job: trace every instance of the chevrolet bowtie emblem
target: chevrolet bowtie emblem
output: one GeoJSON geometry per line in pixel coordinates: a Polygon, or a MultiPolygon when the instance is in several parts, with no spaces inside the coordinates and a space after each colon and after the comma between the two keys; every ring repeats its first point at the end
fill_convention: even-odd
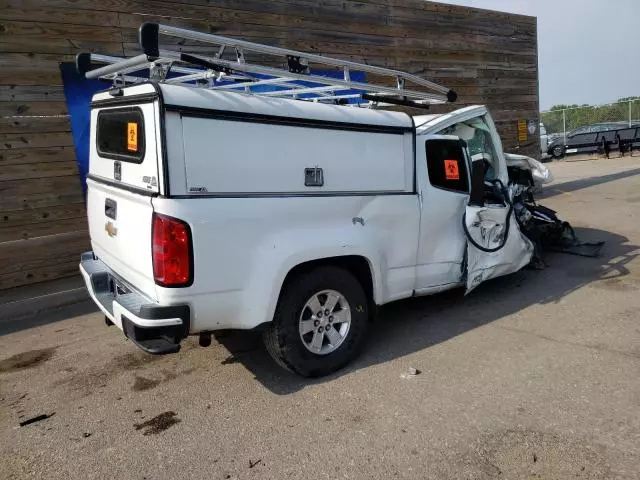
{"type": "Polygon", "coordinates": [[[105,225],[105,230],[110,237],[114,237],[117,236],[118,230],[114,225],[113,223],[109,221],[105,225]]]}

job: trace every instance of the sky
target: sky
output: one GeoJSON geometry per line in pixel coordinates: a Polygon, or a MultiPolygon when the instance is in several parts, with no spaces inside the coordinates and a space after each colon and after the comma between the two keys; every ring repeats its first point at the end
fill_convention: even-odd
{"type": "Polygon", "coordinates": [[[613,102],[622,97],[640,96],[640,0],[440,0],[447,3],[527,15],[536,16],[538,21],[538,52],[540,103],[541,111],[557,104],[599,104],[613,102]]]}

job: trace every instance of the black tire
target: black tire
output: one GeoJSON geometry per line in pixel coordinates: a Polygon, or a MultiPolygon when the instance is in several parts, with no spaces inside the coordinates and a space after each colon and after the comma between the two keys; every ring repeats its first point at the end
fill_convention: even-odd
{"type": "Polygon", "coordinates": [[[364,346],[370,321],[367,296],[357,279],[348,271],[337,267],[328,266],[321,267],[292,279],[283,287],[273,321],[264,332],[263,339],[268,352],[280,366],[306,377],[320,377],[337,371],[358,356],[364,346]],[[327,354],[321,355],[313,353],[306,348],[299,334],[299,319],[305,304],[313,295],[324,290],[335,290],[341,293],[350,305],[351,323],[345,338],[335,350],[327,354]]]}
{"type": "Polygon", "coordinates": [[[559,159],[565,156],[565,149],[562,145],[557,145],[551,149],[550,153],[554,159],[559,159]]]}

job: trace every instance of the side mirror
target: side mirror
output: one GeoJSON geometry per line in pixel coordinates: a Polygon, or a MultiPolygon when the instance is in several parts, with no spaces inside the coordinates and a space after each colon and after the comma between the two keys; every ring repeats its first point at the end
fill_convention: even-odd
{"type": "Polygon", "coordinates": [[[484,185],[485,169],[483,160],[477,160],[472,162],[471,177],[471,187],[469,200],[468,204],[471,206],[477,206],[479,207],[484,205],[485,190],[484,185]]]}

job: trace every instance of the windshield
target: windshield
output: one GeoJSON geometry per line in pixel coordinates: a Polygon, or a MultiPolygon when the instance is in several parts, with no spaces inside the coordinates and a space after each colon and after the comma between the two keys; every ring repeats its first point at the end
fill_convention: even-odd
{"type": "Polygon", "coordinates": [[[496,171],[498,168],[496,150],[494,146],[490,128],[482,118],[475,118],[464,122],[460,122],[444,129],[438,133],[444,135],[453,135],[458,137],[466,143],[469,156],[471,161],[480,160],[484,162],[485,166],[485,177],[488,179],[494,179],[497,175],[496,171]]]}

